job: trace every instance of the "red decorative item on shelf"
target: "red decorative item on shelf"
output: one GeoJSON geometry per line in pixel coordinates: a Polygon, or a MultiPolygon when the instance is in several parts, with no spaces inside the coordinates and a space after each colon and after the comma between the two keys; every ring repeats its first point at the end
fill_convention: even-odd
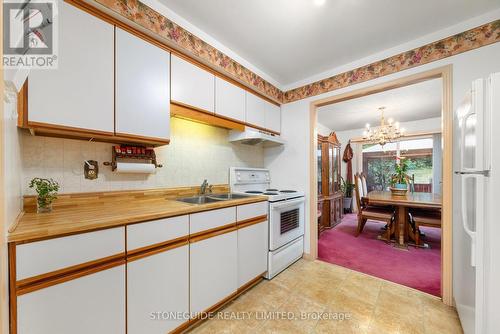
{"type": "Polygon", "coordinates": [[[117,159],[130,159],[145,160],[155,165],[156,168],[160,168],[163,166],[157,163],[155,152],[153,148],[151,148],[140,146],[125,146],[117,145],[113,147],[112,154],[112,162],[105,162],[104,165],[111,166],[113,171],[117,168],[117,159]]]}

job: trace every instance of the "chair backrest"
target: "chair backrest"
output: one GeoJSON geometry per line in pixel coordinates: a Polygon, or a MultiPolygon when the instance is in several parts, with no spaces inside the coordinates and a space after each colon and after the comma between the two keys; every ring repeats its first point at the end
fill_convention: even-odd
{"type": "Polygon", "coordinates": [[[361,198],[364,197],[363,193],[363,189],[361,179],[358,173],[357,172],[354,176],[355,184],[355,190],[356,202],[358,210],[360,211],[362,207],[361,198]]]}
{"type": "Polygon", "coordinates": [[[409,185],[411,193],[414,193],[415,191],[415,176],[413,173],[412,175],[409,179],[409,185]]]}
{"type": "Polygon", "coordinates": [[[363,192],[363,196],[366,197],[368,194],[367,186],[367,182],[366,177],[364,173],[361,173],[360,176],[362,183],[363,192]]]}

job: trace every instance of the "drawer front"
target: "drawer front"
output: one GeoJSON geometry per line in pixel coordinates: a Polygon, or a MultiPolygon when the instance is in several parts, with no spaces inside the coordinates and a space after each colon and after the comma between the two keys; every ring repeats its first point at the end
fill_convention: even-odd
{"type": "Polygon", "coordinates": [[[236,222],[236,206],[227,208],[209,211],[197,213],[190,215],[190,233],[193,234],[227,225],[231,224],[236,222]]]}
{"type": "Polygon", "coordinates": [[[137,224],[127,226],[127,251],[149,246],[189,235],[189,216],[183,216],[168,218],[137,224]]]}
{"type": "Polygon", "coordinates": [[[125,232],[124,227],[120,227],[100,231],[85,233],[30,243],[22,244],[16,246],[16,278],[19,280],[35,276],[76,265],[125,252],[125,232]]]}
{"type": "Polygon", "coordinates": [[[241,205],[237,207],[237,221],[241,221],[249,219],[268,214],[268,203],[269,202],[265,201],[263,202],[253,203],[251,204],[241,205]]]}

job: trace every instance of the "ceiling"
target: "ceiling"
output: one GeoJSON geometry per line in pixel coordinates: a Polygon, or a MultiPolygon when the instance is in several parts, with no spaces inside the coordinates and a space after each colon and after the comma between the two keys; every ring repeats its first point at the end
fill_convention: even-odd
{"type": "Polygon", "coordinates": [[[318,0],[160,0],[159,1],[270,76],[283,86],[291,84],[336,67],[412,40],[500,7],[500,0],[430,0],[408,1],[386,0],[326,0],[322,6],[315,5],[318,0]]]}
{"type": "Polygon", "coordinates": [[[380,106],[386,106],[385,115],[387,119],[391,117],[396,121],[405,122],[437,117],[441,117],[441,101],[442,79],[434,79],[416,84],[383,92],[341,102],[318,108],[318,122],[329,128],[333,131],[340,131],[364,128],[367,122],[372,126],[378,126],[380,122],[381,113],[377,110],[380,106]]]}

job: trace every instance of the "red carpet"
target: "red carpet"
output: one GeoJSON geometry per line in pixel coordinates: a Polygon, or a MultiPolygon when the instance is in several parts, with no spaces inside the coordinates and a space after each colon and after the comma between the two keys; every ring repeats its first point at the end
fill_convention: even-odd
{"type": "Polygon", "coordinates": [[[332,229],[326,231],[321,234],[318,244],[319,259],[331,263],[397,283],[426,292],[433,295],[440,296],[441,236],[441,230],[432,228],[421,228],[426,236],[425,241],[432,247],[428,249],[417,249],[410,245],[408,251],[399,250],[377,239],[383,224],[368,221],[361,235],[356,238],[355,233],[357,225],[357,219],[356,214],[346,214],[339,225],[332,229]]]}

